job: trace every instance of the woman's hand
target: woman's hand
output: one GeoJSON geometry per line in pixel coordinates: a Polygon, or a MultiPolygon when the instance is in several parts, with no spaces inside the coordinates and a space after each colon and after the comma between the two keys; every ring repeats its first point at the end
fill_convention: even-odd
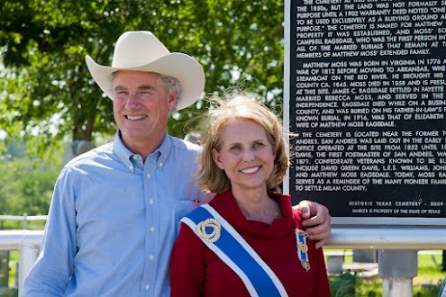
{"type": "Polygon", "coordinates": [[[316,248],[320,248],[326,243],[330,236],[331,230],[331,217],[328,210],[325,206],[313,201],[303,200],[296,207],[302,214],[302,224],[304,228],[310,239],[316,241],[316,248]]]}

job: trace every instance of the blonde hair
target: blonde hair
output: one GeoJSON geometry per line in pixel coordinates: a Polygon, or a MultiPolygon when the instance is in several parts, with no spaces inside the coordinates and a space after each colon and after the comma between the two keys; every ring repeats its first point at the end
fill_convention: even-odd
{"type": "Polygon", "coordinates": [[[240,94],[236,94],[225,98],[224,100],[216,99],[211,100],[217,103],[216,109],[211,109],[209,118],[210,122],[209,126],[205,132],[201,157],[200,168],[198,174],[198,183],[202,190],[217,193],[221,193],[230,190],[231,184],[224,171],[217,166],[212,157],[212,149],[220,151],[222,144],[222,132],[228,121],[232,119],[244,119],[252,121],[264,128],[268,140],[272,146],[275,157],[273,171],[267,181],[268,190],[273,189],[281,183],[285,175],[289,165],[288,153],[284,143],[282,126],[277,116],[266,107],[255,99],[252,95],[240,94]]]}

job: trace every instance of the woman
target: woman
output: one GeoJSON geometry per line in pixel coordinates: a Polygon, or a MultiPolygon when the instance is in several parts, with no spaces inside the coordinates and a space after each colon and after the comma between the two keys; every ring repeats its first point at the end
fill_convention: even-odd
{"type": "Polygon", "coordinates": [[[315,296],[319,297],[330,296],[322,250],[315,249],[313,242],[308,241],[300,225],[300,214],[292,210],[290,197],[271,191],[281,183],[288,167],[288,157],[282,134],[282,127],[276,116],[265,107],[251,98],[239,95],[223,103],[211,115],[211,124],[204,140],[199,179],[200,186],[206,190],[217,194],[209,204],[198,208],[182,220],[180,232],[172,253],[171,262],[171,296],[176,297],[203,296],[207,297],[230,296],[315,296]]]}

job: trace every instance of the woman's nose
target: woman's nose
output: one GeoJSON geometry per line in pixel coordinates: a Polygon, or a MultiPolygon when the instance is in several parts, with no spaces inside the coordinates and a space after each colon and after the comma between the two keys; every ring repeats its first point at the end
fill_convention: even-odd
{"type": "Polygon", "coordinates": [[[250,161],[254,159],[254,153],[251,149],[247,149],[243,151],[242,157],[244,161],[250,161]]]}

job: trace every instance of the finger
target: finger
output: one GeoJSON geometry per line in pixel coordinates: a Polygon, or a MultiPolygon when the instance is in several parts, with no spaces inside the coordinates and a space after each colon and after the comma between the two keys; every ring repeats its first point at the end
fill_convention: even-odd
{"type": "Polygon", "coordinates": [[[307,218],[302,221],[302,225],[305,227],[309,227],[318,225],[326,223],[325,222],[326,216],[312,216],[314,217],[307,218]]]}
{"type": "Polygon", "coordinates": [[[312,217],[308,218],[303,220],[303,226],[309,227],[312,226],[320,224],[324,224],[328,223],[330,226],[331,222],[331,217],[329,213],[327,208],[323,207],[320,207],[318,213],[312,217]]]}
{"type": "Polygon", "coordinates": [[[310,208],[310,202],[305,200],[303,201],[302,201],[297,205],[297,209],[301,212],[301,215],[303,219],[307,219],[309,218],[311,213],[310,208]]]}
{"type": "Polygon", "coordinates": [[[305,232],[309,235],[310,239],[314,240],[318,240],[323,239],[330,233],[330,228],[329,224],[325,223],[316,226],[305,229],[305,232]]]}
{"type": "Polygon", "coordinates": [[[317,249],[322,248],[325,244],[327,241],[326,239],[322,239],[324,240],[320,240],[316,242],[315,247],[317,249]]]}
{"type": "Polygon", "coordinates": [[[318,236],[315,236],[318,238],[311,239],[310,235],[309,238],[315,242],[315,247],[318,248],[322,247],[328,240],[329,238],[329,234],[327,233],[323,234],[319,234],[318,236]],[[324,238],[319,238],[319,237],[323,237],[324,238]]]}
{"type": "Polygon", "coordinates": [[[327,240],[331,233],[323,231],[325,232],[320,232],[313,234],[312,235],[308,234],[309,239],[316,241],[327,240]]]}

